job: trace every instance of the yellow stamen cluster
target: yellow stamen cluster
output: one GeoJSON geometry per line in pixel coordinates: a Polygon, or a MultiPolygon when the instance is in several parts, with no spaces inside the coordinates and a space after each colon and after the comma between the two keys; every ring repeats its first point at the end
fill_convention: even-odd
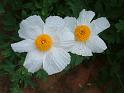
{"type": "Polygon", "coordinates": [[[91,32],[88,26],[84,25],[80,25],[82,26],[77,26],[74,33],[75,37],[76,40],[80,42],[84,42],[88,40],[90,36],[91,32]]]}
{"type": "Polygon", "coordinates": [[[41,51],[45,51],[49,50],[52,46],[53,42],[52,38],[48,35],[47,34],[43,34],[39,36],[38,36],[35,41],[35,44],[37,48],[41,51]]]}

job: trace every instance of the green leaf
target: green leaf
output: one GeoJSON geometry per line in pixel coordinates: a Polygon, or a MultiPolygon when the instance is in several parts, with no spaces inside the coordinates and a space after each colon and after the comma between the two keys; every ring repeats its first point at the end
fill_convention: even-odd
{"type": "Polygon", "coordinates": [[[71,68],[72,68],[78,65],[83,62],[84,57],[74,54],[71,54],[71,60],[70,64],[71,68]]]}
{"type": "Polygon", "coordinates": [[[68,0],[67,1],[67,3],[72,11],[74,16],[77,17],[78,17],[80,11],[84,8],[86,8],[86,4],[87,5],[85,1],[86,0],[70,0],[72,1],[68,0]]]}
{"type": "Polygon", "coordinates": [[[105,92],[106,93],[113,93],[113,90],[111,85],[110,88],[109,86],[105,92]]]}
{"type": "Polygon", "coordinates": [[[4,8],[2,4],[0,4],[0,14],[5,12],[4,8]]]}
{"type": "Polygon", "coordinates": [[[41,80],[47,81],[48,74],[43,70],[38,70],[40,71],[36,72],[35,76],[37,77],[35,78],[43,79],[41,80]]]}
{"type": "Polygon", "coordinates": [[[16,86],[10,89],[11,93],[23,93],[22,89],[20,89],[20,88],[16,86]]]}
{"type": "Polygon", "coordinates": [[[119,24],[118,22],[115,26],[118,31],[118,32],[123,31],[124,33],[124,20],[119,20],[119,24]]]}
{"type": "Polygon", "coordinates": [[[8,13],[4,15],[3,19],[4,19],[3,23],[5,27],[4,28],[5,31],[11,31],[17,28],[16,21],[16,20],[13,14],[12,14],[8,12],[8,13]]]}

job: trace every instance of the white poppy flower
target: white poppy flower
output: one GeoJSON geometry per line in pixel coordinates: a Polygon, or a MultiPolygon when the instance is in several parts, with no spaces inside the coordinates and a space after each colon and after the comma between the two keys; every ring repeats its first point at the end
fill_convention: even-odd
{"type": "Polygon", "coordinates": [[[20,23],[20,28],[18,32],[20,37],[24,39],[24,40],[21,41],[10,45],[15,52],[19,52],[19,53],[23,52],[27,52],[27,55],[24,63],[24,67],[28,69],[28,72],[32,72],[33,73],[43,68],[49,75],[60,72],[61,71],[70,63],[70,57],[69,52],[68,54],[66,50],[72,45],[68,43],[67,45],[66,41],[68,40],[71,42],[72,39],[73,41],[73,35],[65,25],[64,19],[61,18],[57,16],[51,16],[46,19],[45,24],[40,17],[41,16],[33,15],[35,16],[31,16],[24,20],[20,23]]]}
{"type": "Polygon", "coordinates": [[[81,11],[78,18],[77,19],[73,17],[65,17],[65,19],[64,19],[66,23],[66,24],[69,28],[73,34],[74,36],[75,42],[73,42],[73,46],[74,47],[70,48],[70,52],[72,52],[72,53],[84,56],[92,56],[92,52],[96,53],[100,53],[104,51],[107,47],[103,40],[102,39],[98,37],[98,34],[104,30],[110,27],[110,25],[108,21],[105,17],[102,17],[92,21],[92,20],[95,15],[95,13],[91,11],[86,11],[85,9],[81,11]]]}

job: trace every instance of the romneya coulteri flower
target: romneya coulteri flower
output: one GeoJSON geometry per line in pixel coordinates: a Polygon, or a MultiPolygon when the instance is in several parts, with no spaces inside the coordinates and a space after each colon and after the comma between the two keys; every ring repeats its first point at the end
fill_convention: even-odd
{"type": "Polygon", "coordinates": [[[70,56],[68,52],[66,51],[70,45],[66,43],[66,41],[70,41],[74,38],[73,35],[65,25],[64,19],[61,18],[57,16],[52,16],[48,17],[45,21],[45,24],[42,20],[40,16],[34,15],[33,15],[24,20],[20,23],[20,28],[18,32],[20,37],[25,40],[23,40],[21,41],[10,45],[15,52],[23,53],[21,52],[27,52],[26,59],[25,57],[24,67],[28,69],[28,72],[32,72],[33,73],[43,68],[49,75],[60,72],[61,71],[70,63],[70,56]]]}
{"type": "Polygon", "coordinates": [[[92,11],[86,11],[84,8],[80,13],[78,18],[77,19],[74,17],[65,17],[65,19],[64,19],[66,23],[66,24],[69,28],[73,34],[74,36],[74,40],[73,45],[70,49],[70,53],[71,52],[78,55],[87,56],[92,56],[92,53],[100,53],[104,51],[107,47],[103,40],[98,36],[99,33],[110,27],[110,25],[108,21],[105,17],[101,17],[97,19],[93,20],[93,18],[95,15],[96,14],[92,11]]]}

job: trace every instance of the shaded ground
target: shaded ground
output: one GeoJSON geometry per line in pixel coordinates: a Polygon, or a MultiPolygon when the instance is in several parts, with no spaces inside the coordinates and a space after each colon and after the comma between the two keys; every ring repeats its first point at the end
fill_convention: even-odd
{"type": "MultiPolygon", "coordinates": [[[[33,88],[28,87],[24,89],[24,93],[104,93],[105,88],[106,90],[106,85],[100,88],[97,87],[95,83],[92,83],[92,80],[96,77],[97,73],[99,70],[102,65],[103,67],[103,64],[104,62],[98,59],[93,62],[92,61],[89,67],[88,67],[85,65],[81,64],[77,66],[72,70],[68,73],[65,74],[61,73],[53,75],[48,77],[48,81],[46,82],[43,81],[38,79],[35,79],[36,83],[38,83],[38,87],[35,89],[31,89],[33,88]]],[[[8,92],[10,88],[9,87],[9,83],[10,83],[7,77],[0,77],[0,93],[10,93],[8,92]]]]}
{"type": "Polygon", "coordinates": [[[9,89],[9,83],[10,83],[7,77],[0,77],[0,93],[8,93],[9,89]]]}
{"type": "Polygon", "coordinates": [[[98,61],[93,62],[90,67],[87,68],[84,64],[83,66],[82,64],[76,67],[69,73],[62,75],[64,74],[59,74],[52,76],[51,75],[48,79],[48,82],[47,83],[40,80],[36,80],[36,81],[39,85],[40,86],[36,89],[34,89],[28,88],[24,89],[24,93],[103,93],[103,92],[105,88],[106,87],[98,88],[95,84],[91,83],[91,81],[97,74],[97,72],[101,66],[101,62],[97,60],[98,61]]]}

